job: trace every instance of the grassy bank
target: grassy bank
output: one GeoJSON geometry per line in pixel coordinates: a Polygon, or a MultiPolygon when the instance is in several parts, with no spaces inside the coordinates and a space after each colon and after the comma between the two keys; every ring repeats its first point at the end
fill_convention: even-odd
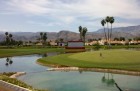
{"type": "MultiPolygon", "coordinates": [[[[0,80],[2,80],[6,82],[14,84],[19,86],[22,87],[29,89],[32,91],[46,91],[48,90],[43,90],[35,89],[31,86],[30,86],[25,83],[13,78],[8,78],[13,74],[15,73],[10,72],[12,73],[1,73],[0,76],[0,80]]],[[[0,86],[0,89],[3,91],[12,91],[6,87],[0,86]]]]}
{"type": "MultiPolygon", "coordinates": [[[[37,54],[49,52],[65,52],[65,48],[63,48],[56,46],[49,47],[47,46],[44,47],[40,46],[27,46],[15,47],[17,46],[9,48],[6,46],[0,46],[0,57],[16,56],[23,55],[33,54],[37,54]]],[[[134,48],[139,49],[140,47],[140,45],[128,45],[130,46],[126,45],[115,45],[110,48],[112,49],[117,49],[126,48],[124,49],[130,48],[134,48]]],[[[86,46],[86,50],[97,49],[106,49],[109,47],[105,46],[86,46]]],[[[67,50],[70,52],[72,51],[73,52],[73,50],[67,50]]],[[[76,51],[76,50],[74,51],[75,53],[76,51]]],[[[78,49],[77,51],[79,51],[78,49]]]]}
{"type": "Polygon", "coordinates": [[[87,52],[72,54],[64,54],[56,56],[44,58],[38,60],[38,62],[45,65],[45,64],[48,65],[48,64],[51,65],[70,66],[72,66],[84,68],[101,68],[112,69],[127,70],[136,71],[140,71],[140,51],[128,50],[102,50],[100,51],[87,52]],[[102,53],[102,57],[101,58],[100,53],[102,53]]]}
{"type": "Polygon", "coordinates": [[[31,48],[19,48],[5,49],[0,49],[0,57],[4,57],[13,56],[24,55],[33,54],[37,54],[51,52],[62,52],[65,50],[62,48],[35,48],[29,47],[31,48]]]}

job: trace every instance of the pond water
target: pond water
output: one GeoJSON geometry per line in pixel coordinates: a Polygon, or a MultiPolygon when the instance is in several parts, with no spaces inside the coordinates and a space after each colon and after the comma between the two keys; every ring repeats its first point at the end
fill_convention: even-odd
{"type": "MultiPolygon", "coordinates": [[[[126,89],[129,91],[140,91],[140,77],[138,76],[122,75],[116,74],[112,74],[96,72],[77,71],[63,72],[59,71],[51,72],[45,70],[50,67],[46,67],[36,64],[36,61],[37,59],[42,57],[42,55],[26,55],[27,56],[18,56],[7,58],[0,58],[0,72],[14,72],[18,71],[23,72],[27,72],[27,74],[18,78],[18,79],[23,81],[32,86],[36,88],[43,89],[47,89],[50,91],[119,91],[114,82],[116,82],[120,88],[124,90],[126,89]]],[[[44,56],[51,56],[59,54],[57,53],[48,53],[47,55],[43,55],[44,56]]]]}

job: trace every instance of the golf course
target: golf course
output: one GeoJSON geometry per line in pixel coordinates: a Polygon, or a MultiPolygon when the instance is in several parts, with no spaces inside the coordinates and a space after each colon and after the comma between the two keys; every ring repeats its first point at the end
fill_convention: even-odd
{"type": "Polygon", "coordinates": [[[48,52],[63,52],[63,48],[38,48],[29,47],[25,48],[20,48],[6,49],[0,49],[0,57],[4,57],[15,56],[25,55],[36,54],[42,54],[48,52]]]}
{"type": "Polygon", "coordinates": [[[44,65],[54,65],[64,67],[62,66],[72,67],[89,68],[94,68],[111,69],[125,70],[132,71],[140,71],[140,51],[133,50],[117,49],[119,50],[113,49],[115,50],[104,50],[88,52],[77,53],[69,54],[62,54],[55,56],[49,57],[38,59],[38,61],[37,62],[44,65]]]}

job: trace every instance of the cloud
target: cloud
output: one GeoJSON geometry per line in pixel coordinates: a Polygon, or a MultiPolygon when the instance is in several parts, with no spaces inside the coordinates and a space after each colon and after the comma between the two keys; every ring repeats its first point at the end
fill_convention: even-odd
{"type": "Polygon", "coordinates": [[[50,21],[46,23],[46,22],[39,21],[29,22],[31,24],[35,24],[41,26],[51,27],[65,25],[74,27],[76,25],[83,25],[88,27],[92,29],[95,27],[97,27],[94,29],[101,28],[100,21],[101,19],[106,17],[107,16],[114,16],[116,20],[116,24],[114,26],[116,27],[132,25],[139,24],[140,22],[138,21],[136,22],[138,23],[133,22],[133,23],[128,21],[128,20],[140,20],[140,11],[139,13],[140,8],[140,4],[139,0],[4,0],[3,3],[2,11],[0,14],[8,14],[6,15],[15,14],[19,14],[27,16],[31,16],[30,18],[34,17],[34,16],[50,19],[50,21]],[[119,19],[117,18],[119,17],[122,19],[119,19]],[[123,21],[120,20],[123,19],[125,20],[123,21]],[[119,20],[122,22],[118,22],[119,20]]]}
{"type": "Polygon", "coordinates": [[[11,29],[1,28],[0,26],[0,32],[14,32],[16,30],[11,29]]]}
{"type": "Polygon", "coordinates": [[[47,27],[58,26],[63,25],[61,23],[57,22],[50,22],[48,23],[35,21],[29,21],[26,23],[31,24],[37,26],[35,25],[40,26],[47,27]]]}
{"type": "Polygon", "coordinates": [[[39,0],[11,0],[5,3],[9,6],[8,9],[9,10],[14,11],[12,12],[22,13],[27,14],[25,13],[30,14],[43,14],[47,13],[48,10],[49,12],[49,9],[45,7],[46,6],[44,5],[49,3],[45,1],[47,0],[40,0],[40,2],[37,1],[39,0]]]}
{"type": "Polygon", "coordinates": [[[137,0],[102,0],[9,0],[7,3],[13,10],[24,13],[35,14],[40,14],[38,15],[46,14],[62,16],[68,15],[75,16],[85,16],[89,15],[93,17],[103,17],[108,15],[119,16],[127,18],[140,18],[140,14],[139,10],[140,8],[138,4],[137,5],[137,0]]]}

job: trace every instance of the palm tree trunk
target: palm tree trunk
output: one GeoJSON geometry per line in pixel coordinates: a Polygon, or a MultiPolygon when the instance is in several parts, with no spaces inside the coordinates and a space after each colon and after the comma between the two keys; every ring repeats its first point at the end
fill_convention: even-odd
{"type": "Polygon", "coordinates": [[[111,23],[111,28],[110,39],[111,41],[112,35],[112,25],[111,23]]]}
{"type": "Polygon", "coordinates": [[[83,36],[84,46],[85,44],[85,36],[83,36]]]}
{"type": "Polygon", "coordinates": [[[110,38],[109,37],[110,33],[108,24],[107,22],[108,33],[107,38],[108,42],[108,46],[110,46],[110,38]]]}
{"type": "Polygon", "coordinates": [[[80,39],[82,42],[82,35],[80,31],[80,39]]]}
{"type": "Polygon", "coordinates": [[[107,43],[107,37],[105,29],[105,28],[104,26],[104,32],[106,41],[107,43]]]}

